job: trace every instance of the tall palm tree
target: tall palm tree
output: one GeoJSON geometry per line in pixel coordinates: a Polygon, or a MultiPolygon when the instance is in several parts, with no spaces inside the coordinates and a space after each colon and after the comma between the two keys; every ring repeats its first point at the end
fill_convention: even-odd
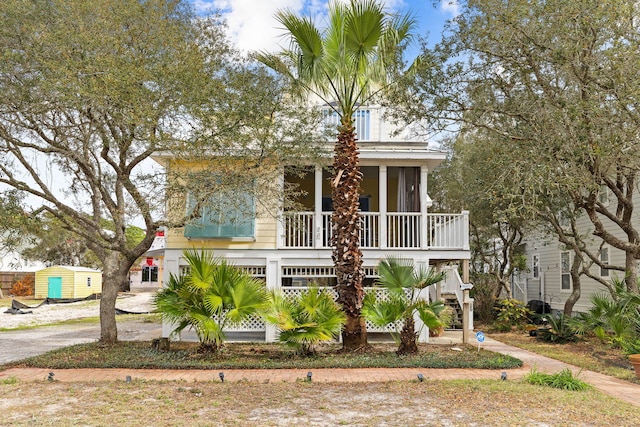
{"type": "Polygon", "coordinates": [[[274,70],[289,77],[302,95],[314,94],[341,118],[334,150],[332,189],[333,214],[332,231],[333,260],[337,279],[338,301],[347,317],[343,333],[343,349],[351,352],[367,345],[366,326],[360,314],[363,301],[362,281],[364,276],[359,238],[360,228],[359,199],[362,175],[359,165],[359,152],[354,124],[354,114],[360,105],[365,104],[388,87],[392,75],[399,73],[403,65],[401,60],[403,48],[410,39],[415,20],[409,15],[387,15],[381,3],[375,0],[352,0],[348,3],[333,0],[329,5],[328,26],[322,31],[316,27],[310,18],[297,16],[289,11],[279,11],[275,17],[288,30],[291,41],[290,47],[277,54],[263,53],[256,55],[257,59],[274,70]]]}

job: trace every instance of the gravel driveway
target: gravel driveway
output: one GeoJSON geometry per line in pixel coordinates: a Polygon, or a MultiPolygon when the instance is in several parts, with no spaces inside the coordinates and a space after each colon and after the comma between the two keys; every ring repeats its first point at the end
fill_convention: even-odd
{"type": "MultiPolygon", "coordinates": [[[[0,328],[7,328],[11,329],[29,325],[29,329],[8,330],[0,331],[0,364],[41,354],[54,349],[75,344],[95,341],[100,338],[100,328],[99,321],[87,323],[60,325],[56,323],[66,320],[94,317],[99,317],[99,301],[84,301],[76,303],[44,305],[37,308],[24,310],[33,312],[26,314],[9,314],[5,313],[6,308],[0,309],[0,328]]],[[[118,339],[123,340],[150,340],[161,336],[161,326],[160,322],[155,323],[125,315],[118,315],[116,320],[118,328],[118,339]]],[[[148,312],[152,310],[151,298],[153,293],[143,293],[139,294],[124,294],[119,297],[116,303],[116,308],[133,312],[148,312]]],[[[29,300],[17,300],[31,306],[29,300]]]]}

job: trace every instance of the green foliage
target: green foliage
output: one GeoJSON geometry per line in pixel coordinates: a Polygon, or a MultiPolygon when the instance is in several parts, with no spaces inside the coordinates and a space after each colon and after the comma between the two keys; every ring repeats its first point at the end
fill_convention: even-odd
{"type": "Polygon", "coordinates": [[[263,315],[267,322],[276,326],[279,331],[279,341],[296,348],[301,354],[310,355],[315,353],[314,346],[320,342],[335,339],[340,332],[345,320],[345,315],[329,293],[313,286],[291,300],[286,299],[281,293],[274,291],[269,295],[269,303],[263,315]]]}
{"type": "Polygon", "coordinates": [[[497,310],[496,322],[493,326],[498,330],[502,330],[507,331],[514,327],[522,329],[528,324],[533,313],[531,310],[527,308],[523,302],[513,299],[501,299],[495,308],[496,312],[497,310]]]}
{"type": "Polygon", "coordinates": [[[547,323],[547,328],[538,331],[536,337],[541,340],[549,342],[559,343],[576,341],[576,330],[570,318],[561,313],[556,316],[550,314],[545,316],[547,323]]]}
{"type": "Polygon", "coordinates": [[[553,374],[549,374],[541,373],[534,369],[522,379],[529,384],[542,385],[565,390],[580,391],[586,390],[591,388],[591,386],[583,381],[574,376],[571,370],[566,368],[561,371],[553,374]]]}
{"type": "Polygon", "coordinates": [[[277,54],[262,53],[256,56],[262,63],[293,80],[300,91],[316,93],[326,104],[336,101],[336,109],[341,118],[350,122],[352,114],[359,105],[366,103],[373,94],[380,94],[380,89],[385,90],[394,72],[399,73],[402,66],[401,57],[403,49],[410,40],[416,23],[410,15],[386,15],[382,2],[373,0],[345,2],[333,1],[329,2],[329,28],[324,31],[316,27],[311,18],[297,16],[289,11],[281,11],[275,16],[281,25],[287,29],[291,40],[290,49],[277,54]]]}
{"type": "Polygon", "coordinates": [[[20,381],[15,376],[11,376],[7,378],[1,380],[0,383],[4,385],[9,385],[16,384],[20,381]]]}
{"type": "Polygon", "coordinates": [[[640,296],[625,290],[624,284],[621,280],[612,279],[613,296],[607,293],[595,293],[590,296],[591,308],[586,312],[578,314],[573,321],[578,333],[583,334],[592,333],[601,340],[613,346],[622,348],[625,353],[630,354],[640,352],[640,296]]]}
{"type": "MultiPolygon", "coordinates": [[[[432,51],[423,49],[426,60],[399,94],[396,116],[409,122],[430,121],[429,128],[438,130],[450,123],[462,131],[451,158],[462,157],[450,174],[460,177],[454,200],[475,197],[470,205],[472,227],[475,222],[474,216],[491,216],[518,225],[511,220],[543,219],[553,232],[580,246],[582,238],[569,225],[574,218],[591,219],[589,235],[601,236],[611,246],[626,249],[627,256],[635,257],[640,247],[637,237],[636,204],[640,145],[634,143],[639,130],[640,109],[628,107],[639,103],[640,94],[638,90],[640,51],[638,46],[635,2],[494,0],[460,2],[461,11],[443,42],[432,51]],[[600,204],[597,199],[602,187],[606,187],[611,201],[600,204]]],[[[629,290],[638,287],[629,279],[629,290]]]]}
{"type": "Polygon", "coordinates": [[[8,251],[13,251],[26,244],[30,243],[28,237],[30,232],[38,229],[38,221],[30,216],[23,205],[25,193],[17,190],[4,190],[0,192],[0,256],[8,251]]]}
{"type": "Polygon", "coordinates": [[[224,330],[227,325],[238,324],[259,312],[264,306],[266,299],[266,293],[263,282],[238,269],[224,260],[213,258],[209,252],[191,250],[183,253],[190,267],[190,273],[179,277],[171,275],[166,287],[154,296],[154,305],[165,321],[176,324],[175,334],[189,327],[194,329],[204,350],[217,351],[225,338],[224,330]]]}
{"type": "Polygon", "coordinates": [[[401,330],[405,328],[410,321],[412,325],[414,315],[417,314],[425,326],[431,329],[446,327],[451,320],[451,313],[446,308],[442,301],[429,301],[427,293],[420,293],[426,288],[444,279],[444,273],[437,273],[430,269],[415,269],[412,260],[395,258],[390,256],[381,261],[378,265],[379,277],[377,284],[389,292],[389,301],[378,301],[374,292],[369,292],[365,297],[362,310],[363,316],[375,325],[382,327],[394,326],[395,331],[391,334],[400,348],[403,344],[408,345],[407,339],[412,339],[414,344],[419,331],[410,331],[410,336],[406,337],[401,330]]]}

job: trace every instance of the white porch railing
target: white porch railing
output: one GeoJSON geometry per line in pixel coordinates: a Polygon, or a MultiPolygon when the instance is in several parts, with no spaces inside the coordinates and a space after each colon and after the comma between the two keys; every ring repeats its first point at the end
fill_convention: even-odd
{"type": "MultiPolygon", "coordinates": [[[[468,214],[428,214],[424,216],[420,213],[401,213],[395,212],[383,214],[372,212],[361,212],[361,220],[360,243],[362,249],[458,249],[465,250],[469,249],[468,232],[468,214]],[[382,233],[381,221],[385,221],[386,235],[382,233]]],[[[302,249],[306,248],[325,249],[331,247],[332,227],[332,212],[322,212],[317,226],[314,212],[288,212],[283,215],[282,225],[281,248],[302,249]]]]}

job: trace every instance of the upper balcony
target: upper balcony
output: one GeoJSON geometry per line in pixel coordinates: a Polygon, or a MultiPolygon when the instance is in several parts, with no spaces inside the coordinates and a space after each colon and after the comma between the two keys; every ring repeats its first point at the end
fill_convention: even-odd
{"type": "MultiPolygon", "coordinates": [[[[469,213],[465,211],[459,214],[438,214],[414,212],[401,213],[395,212],[382,213],[378,212],[361,212],[361,218],[360,245],[362,249],[399,250],[407,249],[436,250],[469,250],[469,213]]],[[[279,247],[289,249],[327,249],[331,247],[332,227],[332,212],[322,212],[318,215],[313,212],[286,212],[281,222],[279,247]]]]}

